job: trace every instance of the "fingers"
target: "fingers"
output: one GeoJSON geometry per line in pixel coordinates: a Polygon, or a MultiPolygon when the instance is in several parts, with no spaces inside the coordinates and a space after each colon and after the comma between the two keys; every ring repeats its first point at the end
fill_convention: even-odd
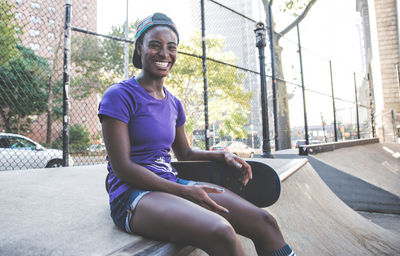
{"type": "Polygon", "coordinates": [[[207,186],[202,186],[203,190],[208,193],[223,193],[224,191],[224,189],[215,187],[207,186]]]}
{"type": "MultiPolygon", "coordinates": [[[[228,214],[229,212],[229,210],[224,207],[218,204],[214,201],[206,194],[206,197],[205,197],[203,202],[200,205],[207,209],[208,209],[215,212],[219,212],[224,214],[228,214]]],[[[223,193],[225,189],[214,187],[201,185],[202,189],[207,193],[223,193]]]]}
{"type": "Polygon", "coordinates": [[[234,157],[234,161],[235,161],[236,168],[240,169],[243,175],[243,184],[246,185],[251,178],[252,180],[252,172],[251,167],[247,162],[242,159],[238,157],[234,157]]]}

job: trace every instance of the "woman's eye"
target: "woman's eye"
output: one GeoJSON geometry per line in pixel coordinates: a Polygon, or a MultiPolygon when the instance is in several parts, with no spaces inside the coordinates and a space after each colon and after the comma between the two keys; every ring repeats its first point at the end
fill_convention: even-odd
{"type": "Polygon", "coordinates": [[[156,49],[160,47],[160,45],[158,44],[149,44],[149,47],[152,48],[156,49]]]}

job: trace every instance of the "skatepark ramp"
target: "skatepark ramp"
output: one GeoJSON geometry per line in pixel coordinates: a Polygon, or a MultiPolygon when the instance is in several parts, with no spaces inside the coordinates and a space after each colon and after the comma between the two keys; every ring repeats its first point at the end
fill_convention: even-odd
{"type": "Polygon", "coordinates": [[[305,163],[282,184],[282,192],[280,200],[268,209],[276,218],[284,234],[285,238],[293,247],[297,255],[400,255],[400,236],[372,223],[364,218],[345,204],[332,192],[315,171],[309,163],[305,163]]]}
{"type": "MultiPolygon", "coordinates": [[[[17,255],[160,255],[206,255],[201,250],[186,246],[181,246],[154,241],[122,232],[114,226],[109,215],[107,194],[104,188],[104,180],[107,171],[104,165],[92,166],[0,172],[0,185],[2,189],[0,195],[0,255],[12,256],[17,255]]],[[[363,218],[336,197],[318,175],[306,159],[287,160],[283,159],[271,159],[267,162],[277,170],[283,180],[281,196],[277,203],[267,208],[277,219],[286,239],[298,255],[400,255],[400,235],[384,229],[363,218]]],[[[248,255],[256,255],[252,242],[241,237],[248,255]]]]}

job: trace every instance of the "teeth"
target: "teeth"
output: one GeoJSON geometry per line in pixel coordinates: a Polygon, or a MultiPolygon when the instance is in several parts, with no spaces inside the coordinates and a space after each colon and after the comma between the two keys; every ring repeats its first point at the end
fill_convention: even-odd
{"type": "Polygon", "coordinates": [[[168,62],[155,62],[156,65],[164,68],[168,66],[168,62]]]}

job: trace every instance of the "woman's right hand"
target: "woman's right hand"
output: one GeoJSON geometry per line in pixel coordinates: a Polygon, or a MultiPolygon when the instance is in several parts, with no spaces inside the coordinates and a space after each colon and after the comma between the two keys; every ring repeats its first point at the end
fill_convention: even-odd
{"type": "Polygon", "coordinates": [[[182,197],[191,201],[211,211],[213,211],[219,213],[228,214],[229,212],[227,209],[219,205],[213,200],[208,196],[208,193],[224,193],[224,190],[220,188],[206,185],[186,185],[188,186],[184,186],[184,191],[183,189],[182,197]]]}

